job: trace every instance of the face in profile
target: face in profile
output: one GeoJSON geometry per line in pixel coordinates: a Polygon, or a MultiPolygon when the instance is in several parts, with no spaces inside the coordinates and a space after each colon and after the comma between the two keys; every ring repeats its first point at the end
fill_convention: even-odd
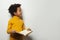
{"type": "Polygon", "coordinates": [[[18,7],[16,13],[15,11],[15,15],[21,17],[22,16],[22,12],[21,7],[18,7]]]}

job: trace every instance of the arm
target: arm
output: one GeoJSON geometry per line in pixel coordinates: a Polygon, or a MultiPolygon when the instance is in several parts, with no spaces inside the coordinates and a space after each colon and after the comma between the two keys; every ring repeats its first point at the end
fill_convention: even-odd
{"type": "Polygon", "coordinates": [[[24,31],[25,27],[24,23],[23,22],[22,28],[24,31]]]}
{"type": "Polygon", "coordinates": [[[11,33],[11,32],[12,28],[11,30],[12,26],[12,24],[9,20],[8,25],[7,32],[8,34],[11,33]]]}

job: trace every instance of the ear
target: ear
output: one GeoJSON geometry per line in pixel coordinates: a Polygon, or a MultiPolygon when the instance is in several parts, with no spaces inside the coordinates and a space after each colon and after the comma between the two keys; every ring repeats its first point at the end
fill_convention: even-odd
{"type": "Polygon", "coordinates": [[[14,15],[16,15],[16,12],[14,12],[14,15]]]}

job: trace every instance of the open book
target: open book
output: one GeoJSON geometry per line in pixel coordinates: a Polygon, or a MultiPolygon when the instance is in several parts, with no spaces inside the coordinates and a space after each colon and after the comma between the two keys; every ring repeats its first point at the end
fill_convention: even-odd
{"type": "Polygon", "coordinates": [[[26,29],[18,33],[24,35],[25,36],[29,35],[32,31],[29,31],[26,29]]]}

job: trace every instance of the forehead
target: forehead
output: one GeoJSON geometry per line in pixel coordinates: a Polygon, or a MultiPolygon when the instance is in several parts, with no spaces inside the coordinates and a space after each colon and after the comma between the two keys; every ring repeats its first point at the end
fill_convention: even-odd
{"type": "Polygon", "coordinates": [[[21,10],[21,7],[16,8],[19,10],[21,10]]]}

